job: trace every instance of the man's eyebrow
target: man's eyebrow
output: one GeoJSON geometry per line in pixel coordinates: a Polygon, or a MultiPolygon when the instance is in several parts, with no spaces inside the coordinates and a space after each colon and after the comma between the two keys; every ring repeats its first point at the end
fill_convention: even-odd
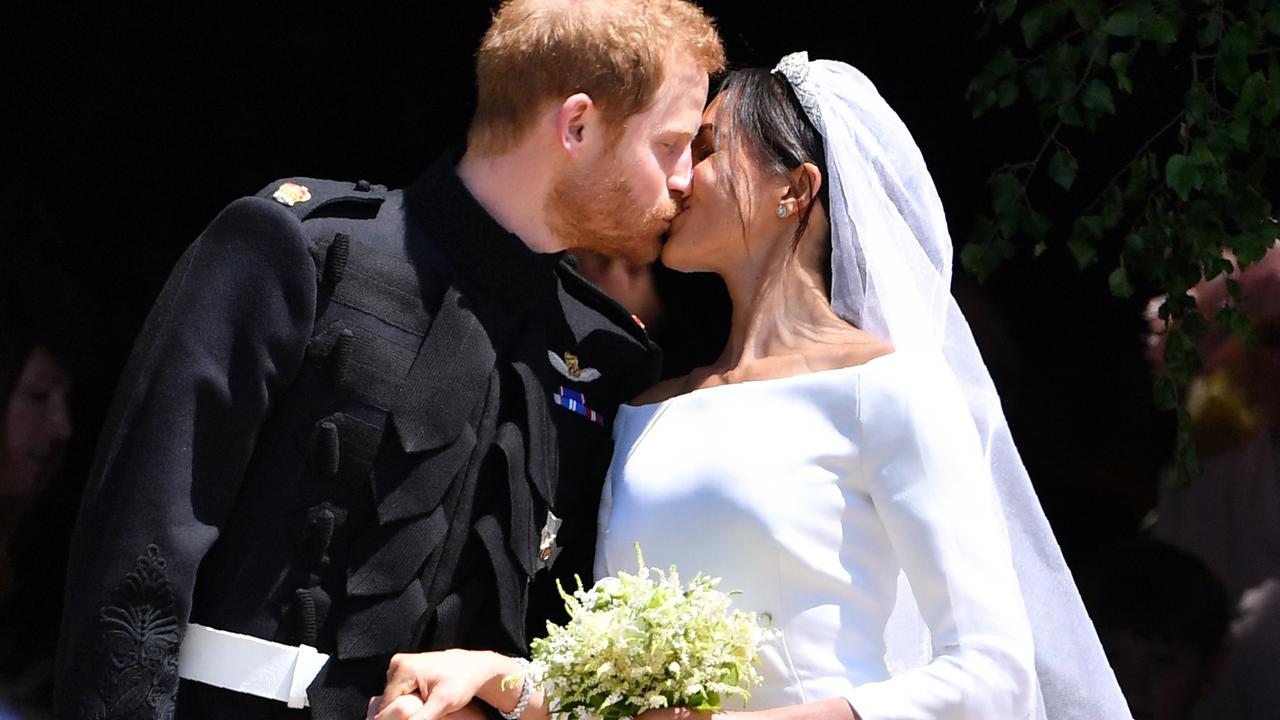
{"type": "Polygon", "coordinates": [[[688,138],[694,137],[698,131],[692,132],[683,127],[673,125],[669,126],[660,127],[657,135],[666,136],[688,138]]]}

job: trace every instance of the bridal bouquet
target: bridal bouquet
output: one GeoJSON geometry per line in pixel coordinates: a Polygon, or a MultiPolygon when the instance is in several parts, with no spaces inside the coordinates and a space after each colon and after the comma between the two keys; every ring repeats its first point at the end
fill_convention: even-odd
{"type": "Polygon", "coordinates": [[[548,622],[548,636],[533,640],[529,674],[550,700],[550,710],[555,720],[623,720],[650,709],[677,707],[714,711],[720,709],[722,700],[733,695],[747,701],[750,686],[759,683],[757,645],[768,633],[758,625],[756,614],[729,610],[730,596],[715,589],[719,581],[699,574],[682,588],[675,566],[666,571],[646,567],[638,546],[639,573],[603,578],[588,590],[580,586],[571,596],[560,589],[571,619],[563,628],[548,622]]]}

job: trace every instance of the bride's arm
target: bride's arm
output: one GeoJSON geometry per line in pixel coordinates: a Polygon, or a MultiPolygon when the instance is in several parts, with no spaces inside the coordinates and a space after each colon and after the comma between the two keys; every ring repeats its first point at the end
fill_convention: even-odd
{"type": "Polygon", "coordinates": [[[858,433],[862,471],[849,477],[850,489],[869,496],[929,632],[934,657],[927,664],[854,688],[847,699],[864,718],[904,720],[974,720],[980,718],[1026,718],[1035,702],[1034,644],[1022,594],[1014,569],[1005,520],[981,442],[959,388],[943,374],[919,370],[897,382],[859,387],[858,433]]]}
{"type": "MultiPolygon", "coordinates": [[[[519,660],[495,652],[451,649],[444,651],[397,655],[392,658],[383,695],[378,699],[376,720],[437,720],[465,707],[475,698],[501,712],[512,712],[520,700],[523,682],[531,682],[522,677],[524,670],[519,660]],[[503,681],[514,675],[512,682],[503,681]]],[[[517,720],[548,720],[549,716],[543,693],[531,685],[528,704],[517,720]]]]}
{"type": "Polygon", "coordinates": [[[724,711],[715,713],[694,711],[683,708],[674,708],[648,711],[640,715],[636,720],[861,720],[860,716],[853,710],[848,701],[842,698],[832,698],[793,705],[756,711],[724,711]]]}

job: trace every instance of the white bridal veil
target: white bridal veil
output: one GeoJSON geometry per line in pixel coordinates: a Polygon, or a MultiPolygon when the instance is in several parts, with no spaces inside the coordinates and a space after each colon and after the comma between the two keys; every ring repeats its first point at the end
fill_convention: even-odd
{"type": "MultiPolygon", "coordinates": [[[[774,71],[787,79],[825,142],[832,231],[833,307],[844,319],[910,353],[936,357],[939,368],[948,368],[963,392],[982,443],[1006,523],[1012,557],[1033,632],[1038,693],[1033,719],[1044,720],[1132,718],[1015,447],[994,386],[967,323],[950,292],[952,245],[940,199],[919,149],[902,121],[861,72],[841,62],[810,61],[803,51],[783,58],[774,71]]],[[[896,672],[929,660],[927,631],[909,591],[901,593],[886,635],[888,666],[896,672]]]]}

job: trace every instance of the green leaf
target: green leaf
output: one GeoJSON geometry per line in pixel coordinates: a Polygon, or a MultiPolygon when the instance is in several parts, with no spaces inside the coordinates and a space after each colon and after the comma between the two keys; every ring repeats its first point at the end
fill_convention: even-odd
{"type": "Polygon", "coordinates": [[[1225,273],[1231,273],[1234,268],[1233,264],[1228,260],[1218,255],[1213,257],[1205,265],[1205,269],[1203,275],[1206,280],[1211,280],[1225,273]]]}
{"type": "Polygon", "coordinates": [[[1115,114],[1116,109],[1110,88],[1101,79],[1093,78],[1084,88],[1081,99],[1083,107],[1096,112],[1108,114],[1115,114]]]}
{"type": "Polygon", "coordinates": [[[994,176],[990,182],[994,210],[998,213],[1004,213],[1015,205],[1022,190],[1021,183],[1013,173],[1003,172],[994,176]]]}
{"type": "Polygon", "coordinates": [[[1212,12],[1207,14],[1204,18],[1204,24],[1197,34],[1197,43],[1200,48],[1204,48],[1216,43],[1221,36],[1224,28],[1223,18],[1221,14],[1216,12],[1212,12]]]}
{"type": "Polygon", "coordinates": [[[1050,177],[1065,190],[1070,190],[1074,182],[1078,168],[1077,162],[1073,155],[1064,147],[1060,147],[1049,160],[1047,171],[1050,177]]]}
{"type": "Polygon", "coordinates": [[[1227,134],[1238,149],[1242,149],[1248,145],[1251,123],[1247,117],[1239,117],[1230,124],[1227,128],[1227,134]]]}
{"type": "Polygon", "coordinates": [[[1129,280],[1125,267],[1122,265],[1111,272],[1109,279],[1109,286],[1112,293],[1115,297],[1126,298],[1130,297],[1134,294],[1134,289],[1129,280]]]}
{"type": "Polygon", "coordinates": [[[1228,304],[1221,307],[1214,315],[1215,320],[1225,329],[1230,336],[1243,340],[1248,346],[1257,343],[1257,333],[1248,315],[1236,306],[1228,304]]]}
{"type": "Polygon", "coordinates": [[[1078,226],[1082,228],[1088,238],[1095,241],[1102,238],[1104,230],[1104,224],[1102,218],[1096,215],[1086,215],[1078,218],[1077,222],[1078,226]]]}
{"type": "Polygon", "coordinates": [[[1039,102],[1047,97],[1050,89],[1050,83],[1048,75],[1048,71],[1045,67],[1037,66],[1028,70],[1024,76],[1024,80],[1034,102],[1039,102]]]}
{"type": "Polygon", "coordinates": [[[1046,242],[1041,241],[1037,241],[1033,247],[1033,256],[1038,258],[1044,253],[1047,248],[1046,242]]]}
{"type": "Polygon", "coordinates": [[[1233,302],[1238,303],[1242,301],[1244,297],[1244,292],[1242,283],[1237,279],[1233,277],[1226,277],[1225,284],[1229,296],[1233,302]]]}
{"type": "Polygon", "coordinates": [[[1014,205],[1002,213],[998,214],[996,219],[997,227],[1001,237],[1008,239],[1014,237],[1026,211],[1025,207],[1021,205],[1014,205]]]}
{"type": "Polygon", "coordinates": [[[1192,189],[1198,189],[1203,185],[1200,170],[1186,155],[1176,154],[1169,157],[1165,169],[1166,184],[1183,200],[1187,200],[1192,189]]]}
{"type": "Polygon", "coordinates": [[[1136,199],[1145,192],[1151,179],[1146,156],[1144,156],[1129,164],[1129,175],[1124,192],[1129,199],[1136,199]]]}
{"type": "Polygon", "coordinates": [[[1053,225],[1049,217],[1043,213],[1033,211],[1029,211],[1022,217],[1022,228],[1027,234],[1038,241],[1037,245],[1043,245],[1043,240],[1046,236],[1053,225]]]}
{"type": "MultiPolygon", "coordinates": [[[[961,252],[961,261],[964,268],[980,282],[987,280],[1003,262],[1013,255],[1014,245],[1006,240],[994,239],[984,242],[971,242],[965,245],[961,252]]],[[[980,218],[981,221],[991,224],[989,219],[980,218]]],[[[994,232],[994,224],[991,231],[994,232]]]]}
{"type": "Polygon", "coordinates": [[[1073,103],[1066,102],[1058,106],[1058,116],[1064,125],[1075,127],[1081,127],[1085,124],[1079,112],[1073,103]]]}
{"type": "Polygon", "coordinates": [[[1068,241],[1068,248],[1076,262],[1079,269],[1083,269],[1087,267],[1097,260],[1097,255],[1096,250],[1093,244],[1081,238],[1072,236],[1068,241]]]}
{"type": "Polygon", "coordinates": [[[1121,9],[1109,17],[1103,26],[1103,31],[1110,35],[1120,37],[1130,37],[1137,36],[1141,30],[1141,19],[1132,11],[1125,9],[1121,9]]]}
{"type": "Polygon", "coordinates": [[[985,281],[1007,259],[1013,256],[1015,247],[1011,242],[996,236],[996,224],[991,218],[979,215],[976,219],[968,241],[961,252],[962,266],[980,282],[985,281]]]}
{"type": "Polygon", "coordinates": [[[999,0],[994,5],[994,11],[998,22],[1002,23],[1008,20],[1016,8],[1017,0],[999,0]]]}
{"type": "Polygon", "coordinates": [[[1177,40],[1177,28],[1172,19],[1163,14],[1154,14],[1144,19],[1141,25],[1141,34],[1143,38],[1161,44],[1171,44],[1177,40]]]}
{"type": "Polygon", "coordinates": [[[1273,35],[1280,35],[1280,6],[1273,5],[1267,12],[1264,18],[1264,22],[1267,32],[1273,35]]]}
{"type": "Polygon", "coordinates": [[[1218,159],[1209,147],[1208,142],[1202,138],[1196,140],[1192,145],[1191,151],[1189,155],[1199,168],[1210,168],[1218,166],[1218,159]]]}
{"type": "Polygon", "coordinates": [[[1267,78],[1261,70],[1250,75],[1242,84],[1238,100],[1234,110],[1237,115],[1242,115],[1249,112],[1257,105],[1259,100],[1264,98],[1264,94],[1267,89],[1267,78]]]}
{"type": "Polygon", "coordinates": [[[1280,112],[1280,93],[1272,95],[1267,103],[1255,110],[1254,115],[1263,126],[1270,127],[1272,123],[1280,112]]]}
{"type": "Polygon", "coordinates": [[[1017,100],[1019,92],[1017,83],[1011,77],[1002,81],[996,89],[996,102],[1000,108],[1006,108],[1012,105],[1017,100]]]}
{"type": "Polygon", "coordinates": [[[1025,46],[1029,49],[1034,46],[1039,39],[1054,28],[1067,12],[1068,8],[1060,2],[1048,2],[1027,10],[1023,16],[1020,24],[1025,46]]]}
{"type": "Polygon", "coordinates": [[[1240,99],[1235,101],[1235,115],[1242,115],[1253,109],[1262,98],[1267,89],[1267,76],[1260,70],[1247,78],[1240,88],[1240,99]]]}
{"type": "Polygon", "coordinates": [[[1101,217],[1092,215],[1079,217],[1074,224],[1067,245],[1080,270],[1085,268],[1097,261],[1096,243],[1101,237],[1103,231],[1101,217]]]}
{"type": "Polygon", "coordinates": [[[1248,28],[1241,21],[1232,25],[1232,29],[1222,38],[1215,62],[1215,70],[1220,80],[1226,84],[1229,90],[1236,92],[1249,73],[1247,58],[1249,50],[1248,28]]]}
{"type": "Polygon", "coordinates": [[[1184,97],[1184,103],[1186,110],[1186,117],[1189,125],[1196,125],[1209,115],[1213,108],[1215,103],[1214,99],[1201,84],[1197,83],[1188,90],[1184,97]]]}
{"type": "Polygon", "coordinates": [[[1117,82],[1117,87],[1124,92],[1132,94],[1133,90],[1132,82],[1128,75],[1128,71],[1132,61],[1132,57],[1129,53],[1121,52],[1117,52],[1112,54],[1109,61],[1109,65],[1115,75],[1117,82]]]}
{"type": "Polygon", "coordinates": [[[1123,216],[1124,206],[1124,199],[1123,194],[1117,186],[1112,185],[1103,192],[1103,204],[1101,212],[1104,227],[1108,229],[1114,228],[1119,222],[1123,216]]]}

